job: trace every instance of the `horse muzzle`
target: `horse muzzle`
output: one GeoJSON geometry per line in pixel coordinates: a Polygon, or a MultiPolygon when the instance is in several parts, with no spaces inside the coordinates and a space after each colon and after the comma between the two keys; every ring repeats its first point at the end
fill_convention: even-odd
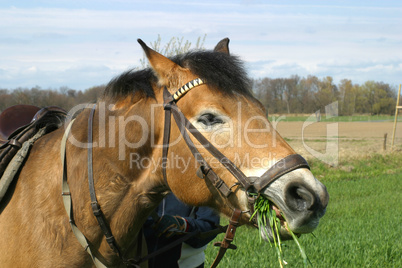
{"type": "Polygon", "coordinates": [[[281,223],[284,232],[281,231],[281,235],[286,239],[288,237],[286,228],[290,228],[296,234],[310,233],[318,226],[320,218],[324,216],[329,199],[329,195],[325,186],[313,176],[309,170],[303,169],[296,170],[285,175],[272,184],[271,186],[264,189],[263,194],[274,203],[274,208],[277,212],[277,216],[282,216],[281,223]]]}

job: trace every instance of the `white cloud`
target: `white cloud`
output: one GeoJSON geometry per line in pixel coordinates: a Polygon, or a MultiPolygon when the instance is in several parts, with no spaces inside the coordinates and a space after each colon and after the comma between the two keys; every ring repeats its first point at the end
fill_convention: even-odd
{"type": "MultiPolygon", "coordinates": [[[[61,4],[55,8],[0,8],[2,34],[0,38],[0,50],[2,54],[0,65],[0,87],[11,87],[39,85],[43,87],[74,86],[80,89],[106,82],[119,72],[139,64],[139,59],[144,57],[136,39],[141,38],[148,43],[155,40],[158,34],[162,35],[163,41],[167,41],[173,36],[181,36],[194,42],[199,36],[207,34],[206,47],[211,48],[223,37],[231,38],[231,51],[247,61],[252,75],[258,77],[287,77],[293,74],[331,75],[339,79],[347,78],[357,81],[367,78],[396,84],[400,76],[402,57],[401,47],[402,43],[402,18],[398,15],[402,10],[400,6],[370,7],[361,6],[319,5],[292,5],[280,2],[274,6],[248,1],[237,4],[230,1],[205,1],[201,2],[163,1],[148,1],[146,5],[141,1],[121,1],[110,3],[106,1],[87,1],[85,8],[64,8],[61,4]],[[97,9],[92,9],[90,5],[96,5],[97,9]],[[117,6],[113,10],[107,6],[117,6]]],[[[63,2],[66,7],[71,2],[63,2]]]]}

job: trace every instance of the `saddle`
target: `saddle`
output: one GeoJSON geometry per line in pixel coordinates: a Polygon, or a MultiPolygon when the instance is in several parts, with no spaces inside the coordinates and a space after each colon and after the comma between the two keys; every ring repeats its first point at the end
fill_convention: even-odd
{"type": "Polygon", "coordinates": [[[66,111],[58,107],[52,106],[44,108],[40,108],[32,105],[15,105],[4,110],[0,115],[0,178],[1,178],[8,164],[17,153],[24,143],[30,139],[41,130],[45,134],[52,132],[62,125],[67,114],[66,111]]]}

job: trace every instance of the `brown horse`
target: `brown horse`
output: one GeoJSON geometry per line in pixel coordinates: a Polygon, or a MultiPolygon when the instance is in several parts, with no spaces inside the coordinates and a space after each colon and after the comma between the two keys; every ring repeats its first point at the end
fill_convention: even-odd
{"type": "MultiPolygon", "coordinates": [[[[239,222],[250,225],[250,193],[254,189],[275,203],[275,210],[280,210],[292,231],[299,234],[313,231],[324,214],[328,201],[328,194],[325,187],[312,174],[305,163],[289,170],[281,168],[273,181],[262,183],[261,176],[278,161],[295,153],[267,120],[264,108],[251,94],[251,84],[239,59],[229,54],[228,39],[224,39],[211,51],[195,51],[169,59],[149,48],[139,39],[152,68],[138,71],[129,71],[112,80],[108,85],[102,99],[98,100],[95,110],[84,108],[72,123],[66,146],[66,172],[71,194],[73,218],[76,225],[85,236],[95,257],[107,267],[124,266],[121,259],[109,246],[92,210],[88,182],[88,147],[92,148],[94,186],[97,198],[107,224],[123,257],[128,258],[136,256],[141,225],[170,190],[185,203],[196,206],[209,206],[229,218],[235,209],[243,211],[239,222]],[[200,160],[195,158],[184,136],[197,132],[191,128],[186,130],[173,120],[164,125],[167,116],[166,109],[172,109],[183,113],[173,113],[175,120],[185,117],[211,144],[206,144],[190,135],[194,146],[205,163],[200,177],[200,160]],[[213,146],[228,159],[225,164],[209,149],[213,146]],[[221,183],[218,188],[207,178],[213,172],[221,183]],[[177,89],[196,78],[200,78],[196,84],[187,86],[174,95],[177,89]],[[88,144],[88,130],[92,131],[93,144],[88,144]],[[164,146],[168,127],[169,147],[164,146]],[[222,185],[228,185],[226,193],[219,190],[222,185]],[[236,174],[251,181],[245,184],[236,174]],[[93,124],[87,124],[93,113],[93,124]],[[167,99],[173,108],[167,107],[167,99]],[[212,171],[204,170],[207,165],[212,171]]],[[[16,181],[0,205],[0,266],[5,267],[94,267],[93,261],[74,236],[62,199],[62,162],[60,158],[61,142],[65,129],[61,128],[39,139],[34,145],[16,181]]]]}

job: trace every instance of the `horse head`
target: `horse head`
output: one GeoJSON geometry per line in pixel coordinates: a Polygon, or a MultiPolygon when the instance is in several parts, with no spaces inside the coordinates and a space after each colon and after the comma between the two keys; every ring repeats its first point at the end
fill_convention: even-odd
{"type": "MultiPolygon", "coordinates": [[[[209,206],[228,217],[232,215],[234,209],[242,210],[241,223],[252,225],[250,220],[253,203],[249,201],[254,194],[261,194],[272,202],[279,217],[283,214],[281,234],[285,240],[290,237],[284,226],[284,220],[293,232],[298,234],[311,232],[318,226],[319,220],[325,212],[329,197],[325,186],[314,177],[304,159],[298,155],[277,132],[268,120],[263,105],[251,94],[251,83],[245,72],[241,61],[236,57],[229,54],[228,39],[224,39],[211,51],[192,52],[169,59],[148,47],[145,43],[139,40],[154,73],[160,90],[155,93],[159,103],[164,103],[164,117],[161,110],[157,121],[170,120],[162,127],[156,128],[159,132],[158,157],[163,157],[162,166],[156,172],[164,184],[183,202],[197,206],[209,206]],[[163,136],[168,136],[168,141],[162,141],[163,136]],[[224,191],[220,190],[221,185],[226,187],[224,191]],[[214,176],[210,181],[207,176],[214,176]]],[[[265,236],[261,229],[261,235],[265,236]]]]}

